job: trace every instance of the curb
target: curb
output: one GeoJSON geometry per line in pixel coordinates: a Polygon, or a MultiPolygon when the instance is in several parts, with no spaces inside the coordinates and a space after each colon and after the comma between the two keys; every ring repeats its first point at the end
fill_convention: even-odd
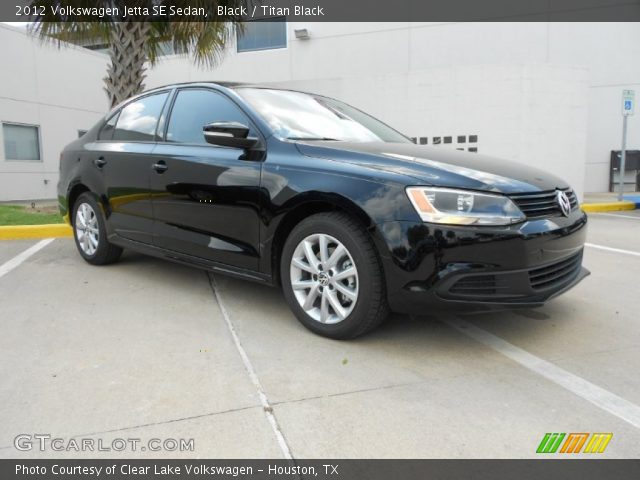
{"type": "Polygon", "coordinates": [[[590,203],[582,204],[581,207],[585,212],[604,212],[613,211],[628,210],[632,210],[636,209],[636,203],[633,201],[618,201],[614,202],[590,203]]]}
{"type": "Polygon", "coordinates": [[[0,240],[32,239],[43,238],[72,237],[73,233],[72,228],[66,224],[46,224],[44,225],[27,225],[5,226],[0,226],[0,240]]]}

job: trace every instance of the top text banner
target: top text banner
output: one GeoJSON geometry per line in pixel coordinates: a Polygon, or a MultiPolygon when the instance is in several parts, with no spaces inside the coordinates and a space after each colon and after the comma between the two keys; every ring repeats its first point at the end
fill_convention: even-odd
{"type": "Polygon", "coordinates": [[[201,22],[221,20],[247,21],[281,17],[293,22],[343,21],[406,22],[493,21],[538,21],[577,22],[588,21],[627,22],[640,21],[640,0],[387,0],[147,0],[1,0],[0,5],[0,22],[29,22],[37,19],[45,21],[188,21],[201,22]]]}

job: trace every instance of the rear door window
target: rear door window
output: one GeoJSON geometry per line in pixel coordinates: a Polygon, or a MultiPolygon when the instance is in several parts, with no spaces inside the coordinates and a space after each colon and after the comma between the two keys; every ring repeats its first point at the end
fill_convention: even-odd
{"type": "Polygon", "coordinates": [[[118,118],[113,136],[113,140],[122,141],[155,141],[155,136],[157,124],[164,105],[169,93],[165,92],[158,94],[150,95],[142,98],[129,104],[123,108],[118,118]]]}

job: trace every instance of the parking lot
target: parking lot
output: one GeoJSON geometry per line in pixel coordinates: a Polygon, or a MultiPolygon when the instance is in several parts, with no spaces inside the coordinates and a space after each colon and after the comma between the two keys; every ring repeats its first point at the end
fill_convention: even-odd
{"type": "Polygon", "coordinates": [[[20,452],[13,447],[15,435],[41,433],[64,438],[194,438],[194,452],[83,453],[87,458],[133,457],[278,458],[532,458],[545,432],[613,432],[613,437],[604,455],[608,458],[638,458],[640,450],[640,211],[592,214],[584,263],[593,274],[571,291],[539,309],[464,315],[393,316],[376,332],[354,341],[332,341],[309,333],[293,318],[279,290],[215,275],[127,251],[120,262],[107,267],[91,267],[80,258],[71,239],[0,242],[0,282],[2,330],[0,337],[0,458],[53,456],[78,458],[77,452],[20,452]],[[30,256],[19,254],[36,245],[40,248],[30,256]]]}

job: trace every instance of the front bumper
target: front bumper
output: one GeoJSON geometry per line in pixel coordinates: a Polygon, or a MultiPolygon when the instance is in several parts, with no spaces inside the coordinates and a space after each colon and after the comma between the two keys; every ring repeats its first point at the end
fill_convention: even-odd
{"type": "Polygon", "coordinates": [[[377,226],[382,240],[380,248],[387,285],[388,300],[392,310],[403,313],[424,314],[436,309],[485,309],[539,306],[573,287],[590,273],[582,265],[582,252],[586,236],[587,216],[577,209],[568,217],[556,217],[526,221],[518,225],[502,227],[461,227],[409,222],[389,222],[377,226]]]}

